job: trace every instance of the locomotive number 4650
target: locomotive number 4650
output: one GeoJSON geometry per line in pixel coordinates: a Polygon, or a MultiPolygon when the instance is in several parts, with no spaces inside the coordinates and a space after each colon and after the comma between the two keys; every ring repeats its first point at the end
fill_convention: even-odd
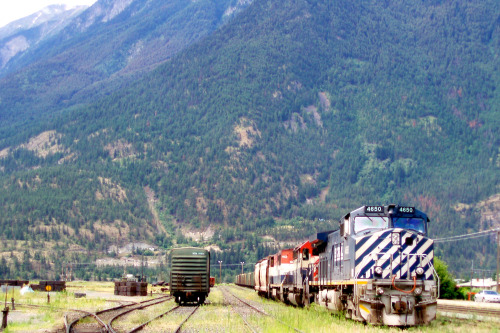
{"type": "Polygon", "coordinates": [[[365,212],[370,213],[383,213],[384,211],[384,207],[382,206],[366,206],[365,211],[365,212]]]}
{"type": "Polygon", "coordinates": [[[413,214],[415,211],[414,207],[399,207],[399,212],[402,213],[408,213],[413,214]]]}

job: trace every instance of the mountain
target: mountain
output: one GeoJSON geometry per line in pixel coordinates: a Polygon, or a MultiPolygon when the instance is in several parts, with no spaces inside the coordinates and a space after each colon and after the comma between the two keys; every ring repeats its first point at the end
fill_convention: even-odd
{"type": "Polygon", "coordinates": [[[182,49],[212,32],[247,6],[252,1],[246,0],[229,0],[219,1],[209,0],[193,1],[171,0],[101,0],[68,22],[64,28],[56,34],[46,37],[38,44],[9,59],[8,65],[0,74],[0,112],[4,118],[0,127],[2,135],[0,139],[14,135],[20,127],[28,126],[24,120],[29,119],[40,121],[46,117],[79,103],[84,103],[119,88],[136,75],[152,69],[159,64],[166,61],[182,49]]]}
{"type": "Polygon", "coordinates": [[[59,32],[76,16],[85,10],[86,6],[80,6],[72,8],[68,8],[64,5],[51,5],[29,16],[10,23],[0,29],[0,77],[4,72],[8,72],[8,64],[11,59],[22,54],[31,48],[35,47],[45,39],[59,32]]]}
{"type": "MultiPolygon", "coordinates": [[[[115,80],[116,89],[104,96],[90,94],[71,109],[60,108],[42,123],[24,119],[25,113],[11,115],[12,123],[25,121],[28,126],[2,138],[0,202],[5,213],[0,218],[0,225],[6,240],[21,240],[39,247],[42,241],[56,243],[63,256],[71,256],[70,245],[74,241],[87,251],[106,250],[108,246],[143,239],[164,248],[188,244],[215,244],[224,250],[224,263],[251,262],[270,250],[266,239],[281,244],[297,241],[318,230],[332,229],[343,214],[362,205],[397,203],[417,207],[431,216],[430,237],[457,235],[498,226],[498,222],[488,217],[498,215],[500,153],[499,83],[500,5],[497,1],[396,1],[256,0],[228,22],[187,46],[160,66],[126,81],[115,80]],[[205,234],[197,242],[186,240],[186,234],[205,234]]],[[[454,265],[450,269],[458,274],[469,269],[471,259],[483,269],[494,267],[494,239],[458,244],[436,245],[436,252],[454,265]]],[[[123,24],[133,31],[131,22],[144,22],[139,16],[123,12],[123,24]]],[[[127,66],[119,66],[110,72],[126,71],[127,66]]]]}

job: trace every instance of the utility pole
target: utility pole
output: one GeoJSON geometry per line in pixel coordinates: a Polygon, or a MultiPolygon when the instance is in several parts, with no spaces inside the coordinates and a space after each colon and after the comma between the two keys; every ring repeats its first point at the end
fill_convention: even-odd
{"type": "Polygon", "coordinates": [[[222,261],[219,260],[218,262],[220,267],[220,275],[219,284],[223,283],[222,282],[221,277],[221,269],[222,261]]]}
{"type": "Polygon", "coordinates": [[[142,252],[141,261],[141,281],[139,282],[144,282],[144,255],[142,252]]]}
{"type": "Polygon", "coordinates": [[[243,266],[245,262],[240,262],[241,266],[241,274],[243,274],[243,266]]]}
{"type": "Polygon", "coordinates": [[[472,292],[473,275],[474,271],[473,266],[473,259],[472,262],[471,272],[470,285],[470,291],[472,292]]]}
{"type": "Polygon", "coordinates": [[[498,231],[497,234],[497,263],[496,282],[496,288],[498,293],[500,293],[500,274],[499,276],[500,268],[500,231],[498,231]]]}

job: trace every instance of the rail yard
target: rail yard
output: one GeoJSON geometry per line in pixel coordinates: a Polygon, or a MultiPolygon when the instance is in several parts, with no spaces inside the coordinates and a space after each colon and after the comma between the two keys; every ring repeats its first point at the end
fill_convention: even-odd
{"type": "MultiPolygon", "coordinates": [[[[179,306],[167,292],[161,293],[156,288],[148,287],[148,296],[131,296],[115,295],[113,282],[81,282],[75,281],[67,284],[65,292],[50,292],[50,303],[47,302],[47,292],[38,291],[22,296],[15,292],[15,310],[10,311],[7,332],[128,332],[328,332],[339,330],[355,332],[359,331],[372,332],[401,332],[400,328],[367,325],[362,323],[346,319],[342,316],[334,314],[322,307],[315,304],[303,308],[289,305],[260,297],[253,290],[230,284],[218,285],[212,288],[210,293],[203,305],[193,304],[179,306]]],[[[410,328],[409,330],[421,332],[451,331],[456,332],[497,332],[500,321],[500,304],[479,304],[472,302],[439,300],[437,318],[429,324],[410,328]]]]}
{"type": "Polygon", "coordinates": [[[208,250],[195,247],[182,247],[171,250],[168,283],[162,281],[151,285],[145,282],[145,275],[124,274],[122,280],[112,282],[40,281],[36,284],[23,280],[2,280],[5,303],[3,313],[2,328],[9,332],[83,333],[94,332],[124,333],[143,332],[276,332],[387,331],[409,330],[422,331],[498,331],[500,320],[500,303],[494,295],[489,300],[496,303],[484,304],[486,293],[480,293],[479,302],[440,300],[440,279],[433,264],[434,255],[433,240],[427,237],[427,225],[430,221],[426,214],[413,207],[389,206],[363,206],[342,216],[337,231],[318,232],[309,239],[292,248],[281,249],[276,253],[260,258],[252,270],[244,271],[241,261],[241,274],[235,275],[235,284],[215,284],[215,277],[211,276],[211,256],[208,250]]]}

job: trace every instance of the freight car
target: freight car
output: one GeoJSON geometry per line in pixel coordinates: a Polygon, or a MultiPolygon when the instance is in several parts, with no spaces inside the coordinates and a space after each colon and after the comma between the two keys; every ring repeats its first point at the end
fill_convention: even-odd
{"type": "Polygon", "coordinates": [[[179,304],[192,303],[203,304],[210,291],[210,254],[206,249],[189,247],[185,248],[172,249],[171,254],[170,287],[170,295],[175,296],[175,301],[179,304]]]}
{"type": "Polygon", "coordinates": [[[370,323],[392,326],[410,326],[430,323],[436,316],[438,290],[436,281],[438,277],[433,265],[433,240],[427,237],[427,225],[429,221],[427,215],[413,207],[389,206],[364,206],[349,213],[339,220],[339,230],[318,233],[308,241],[293,249],[286,249],[262,259],[255,265],[254,278],[254,288],[260,295],[300,306],[306,305],[312,301],[333,311],[344,313],[347,318],[370,323]]]}
{"type": "Polygon", "coordinates": [[[250,273],[246,273],[237,275],[235,283],[237,285],[254,289],[255,283],[254,272],[248,272],[250,273]]]}

